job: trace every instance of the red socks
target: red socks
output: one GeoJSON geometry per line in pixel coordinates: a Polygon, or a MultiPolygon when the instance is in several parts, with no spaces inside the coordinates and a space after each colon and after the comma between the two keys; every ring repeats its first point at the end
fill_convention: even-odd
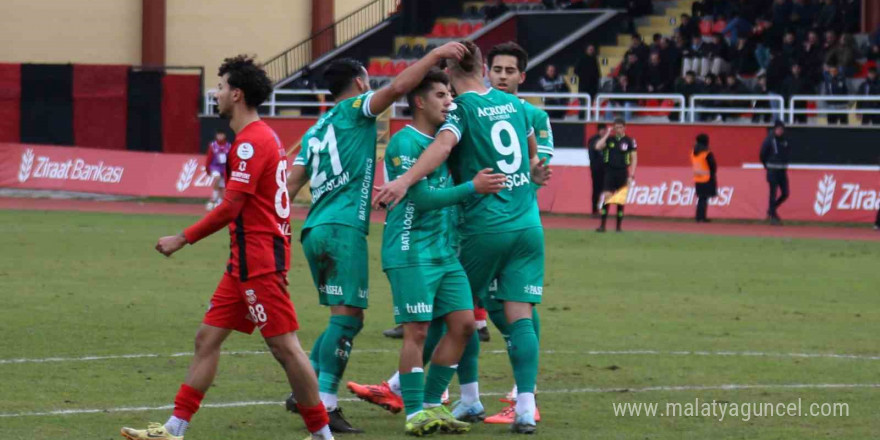
{"type": "Polygon", "coordinates": [[[197,412],[204,397],[203,393],[185,384],[182,384],[175,398],[173,415],[178,418],[189,422],[194,414],[197,412]]]}
{"type": "Polygon", "coordinates": [[[479,321],[483,321],[487,320],[488,314],[485,308],[475,307],[474,312],[475,320],[479,321]]]}
{"type": "Polygon", "coordinates": [[[323,403],[319,403],[318,405],[311,407],[306,407],[300,404],[297,404],[297,408],[309,432],[314,433],[319,431],[329,423],[329,417],[323,403]]]}

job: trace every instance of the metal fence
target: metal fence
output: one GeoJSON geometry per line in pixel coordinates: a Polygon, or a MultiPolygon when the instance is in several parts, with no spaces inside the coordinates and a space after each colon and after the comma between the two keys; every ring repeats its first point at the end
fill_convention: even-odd
{"type": "MultiPolygon", "coordinates": [[[[609,121],[621,115],[627,120],[664,121],[677,123],[713,122],[718,115],[730,115],[719,118],[730,124],[730,118],[738,118],[742,124],[764,124],[776,120],[807,125],[815,123],[815,116],[850,115],[872,116],[880,126],[880,96],[844,95],[840,96],[818,95],[794,95],[787,101],[780,95],[692,95],[689,101],[681,94],[598,94],[594,102],[588,94],[562,93],[519,93],[519,97],[535,103],[550,114],[552,120],[564,120],[580,122],[609,121]],[[807,103],[812,103],[816,108],[808,108],[807,103]]],[[[298,90],[276,89],[260,109],[270,116],[276,116],[284,110],[326,109],[333,105],[329,90],[298,90]]],[[[204,108],[206,116],[216,114],[215,89],[205,92],[204,108]]],[[[404,99],[392,104],[392,117],[403,117],[408,106],[404,99]]],[[[312,110],[312,115],[321,112],[312,110]]]]}

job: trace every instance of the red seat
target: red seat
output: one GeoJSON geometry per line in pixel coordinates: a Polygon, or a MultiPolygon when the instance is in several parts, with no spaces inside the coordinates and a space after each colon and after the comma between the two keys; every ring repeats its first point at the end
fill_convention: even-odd
{"type": "Polygon", "coordinates": [[[464,37],[468,36],[472,33],[474,32],[473,26],[469,23],[462,23],[459,27],[459,31],[462,37],[464,37]]]}
{"type": "Polygon", "coordinates": [[[444,31],[446,37],[452,38],[461,37],[460,33],[459,24],[454,22],[446,24],[444,31]]]}
{"type": "Polygon", "coordinates": [[[866,78],[868,73],[868,69],[873,67],[874,68],[878,67],[876,61],[871,60],[861,65],[859,71],[853,76],[856,78],[866,78]]]}
{"type": "Polygon", "coordinates": [[[707,36],[712,34],[712,22],[711,22],[707,20],[701,20],[699,26],[700,31],[701,35],[707,36]]]}
{"type": "Polygon", "coordinates": [[[715,33],[722,33],[722,32],[727,25],[727,22],[724,20],[718,19],[720,20],[715,21],[713,25],[712,26],[712,32],[715,33]]]}
{"type": "Polygon", "coordinates": [[[434,24],[431,33],[427,36],[432,37],[437,37],[435,38],[443,37],[444,31],[444,25],[438,22],[434,24]]]}
{"type": "Polygon", "coordinates": [[[371,76],[379,76],[381,75],[382,63],[378,60],[371,59],[367,71],[368,69],[368,74],[371,76]]]}
{"type": "Polygon", "coordinates": [[[672,109],[674,109],[676,105],[675,101],[667,99],[662,101],[660,107],[661,107],[665,109],[669,109],[671,110],[663,111],[659,111],[656,113],[660,116],[668,116],[672,113],[672,109]]]}
{"type": "Polygon", "coordinates": [[[380,72],[380,76],[394,76],[393,73],[393,64],[391,61],[387,61],[382,64],[382,66],[380,72]]]}
{"type": "Polygon", "coordinates": [[[479,22],[474,25],[473,26],[473,30],[474,32],[478,31],[483,28],[484,24],[481,22],[479,22]]]}
{"type": "Polygon", "coordinates": [[[408,63],[405,61],[398,61],[393,64],[393,69],[392,71],[394,76],[400,75],[408,66],[408,63]]]}

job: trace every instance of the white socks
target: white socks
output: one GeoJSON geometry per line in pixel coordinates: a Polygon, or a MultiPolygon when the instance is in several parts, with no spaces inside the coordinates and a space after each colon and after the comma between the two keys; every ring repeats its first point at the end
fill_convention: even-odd
{"type": "Polygon", "coordinates": [[[474,383],[462,384],[460,385],[461,397],[461,401],[466,404],[471,404],[476,403],[480,401],[479,392],[479,386],[478,382],[472,382],[474,383]]]}
{"type": "Polygon", "coordinates": [[[387,381],[389,387],[393,393],[397,395],[402,397],[402,394],[400,382],[400,376],[398,371],[395,371],[394,375],[387,381]]]}
{"type": "Polygon", "coordinates": [[[487,321],[485,320],[478,320],[477,319],[476,324],[477,329],[481,329],[487,327],[487,321]]]}
{"type": "Polygon", "coordinates": [[[329,429],[329,425],[325,425],[320,431],[311,434],[311,440],[332,440],[333,438],[331,431],[329,429]]]}
{"type": "Polygon", "coordinates": [[[535,398],[535,394],[526,392],[524,393],[520,393],[517,395],[516,406],[516,415],[525,414],[530,414],[534,415],[536,409],[535,398]]]}
{"type": "Polygon", "coordinates": [[[338,396],[335,394],[320,392],[319,391],[320,399],[328,412],[332,411],[336,409],[338,405],[338,396]]]}
{"type": "Polygon", "coordinates": [[[184,436],[185,432],[188,428],[189,422],[174,416],[171,416],[165,424],[165,428],[171,435],[178,436],[184,436]]]}

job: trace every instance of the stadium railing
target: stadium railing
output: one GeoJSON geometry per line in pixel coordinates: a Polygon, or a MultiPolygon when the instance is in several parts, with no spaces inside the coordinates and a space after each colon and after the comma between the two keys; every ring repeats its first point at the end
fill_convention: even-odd
{"type": "Polygon", "coordinates": [[[689,110],[689,122],[698,122],[698,115],[707,113],[712,114],[718,114],[722,113],[727,114],[741,115],[745,113],[758,114],[766,114],[775,115],[777,120],[785,120],[786,110],[785,99],[781,96],[776,94],[760,95],[715,95],[702,94],[691,96],[689,110]],[[737,102],[742,101],[753,103],[765,101],[768,103],[768,107],[758,107],[754,105],[746,108],[726,106],[722,107],[717,106],[718,101],[733,101],[737,102]],[[702,101],[712,106],[701,106],[697,104],[702,101]]]}
{"type": "MultiPolygon", "coordinates": [[[[756,116],[755,120],[748,118],[740,123],[747,125],[765,125],[771,120],[779,119],[793,124],[797,115],[817,116],[833,114],[880,115],[880,96],[844,95],[796,95],[787,101],[780,95],[692,95],[689,101],[681,94],[598,94],[594,102],[588,94],[568,93],[528,93],[517,94],[522,98],[539,102],[538,107],[550,112],[561,111],[574,116],[564,120],[572,122],[594,122],[612,119],[612,113],[624,112],[645,114],[651,112],[666,116],[677,113],[679,118],[668,123],[710,123],[714,121],[699,121],[699,114],[724,114],[756,116]],[[850,108],[851,103],[872,103],[876,108],[850,108]],[[546,105],[546,99],[567,99],[567,104],[546,105]],[[737,106],[719,106],[713,102],[741,102],[745,103],[737,106]],[[827,108],[828,102],[845,104],[847,108],[827,108]],[[671,105],[643,105],[638,102],[671,102],[671,105]],[[808,102],[818,103],[817,108],[798,108],[798,103],[805,107],[808,102]],[[768,107],[754,107],[755,102],[768,102],[768,107]],[[758,119],[756,115],[773,115],[770,119],[758,119]],[[614,105],[625,101],[626,106],[614,105]],[[715,104],[710,106],[701,103],[715,104]]],[[[333,106],[329,90],[299,90],[275,89],[268,100],[261,105],[268,116],[278,116],[283,109],[319,108],[333,106]]],[[[204,105],[205,115],[214,115],[216,103],[214,96],[216,89],[211,89],[205,92],[204,105]]],[[[402,110],[408,107],[404,99],[392,105],[392,117],[404,117],[402,110]]]]}

